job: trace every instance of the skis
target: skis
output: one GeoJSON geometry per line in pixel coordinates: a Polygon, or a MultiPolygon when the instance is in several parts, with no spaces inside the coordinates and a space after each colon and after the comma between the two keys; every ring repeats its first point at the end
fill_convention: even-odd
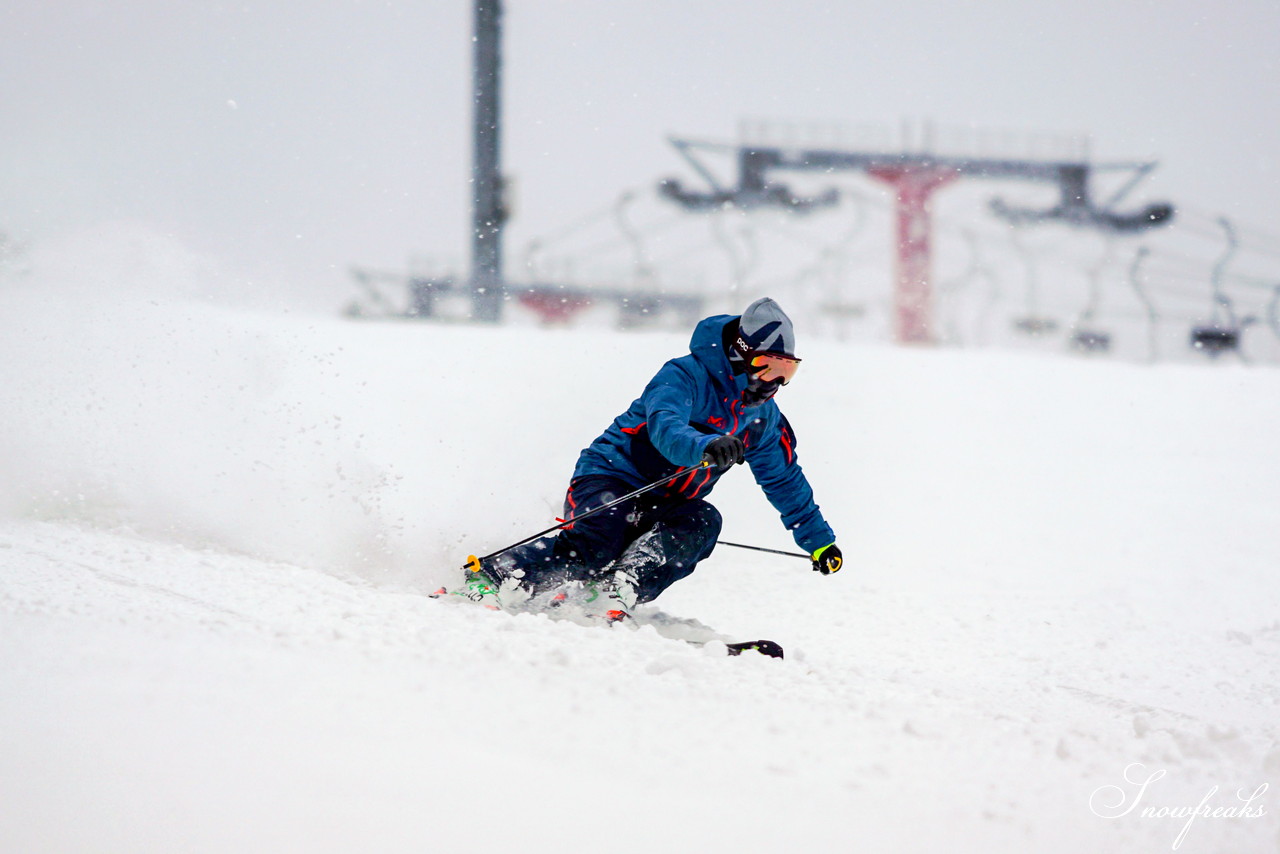
{"type": "MultiPolygon", "coordinates": [[[[771,658],[784,659],[784,648],[774,641],[763,639],[751,641],[729,642],[709,627],[696,620],[675,617],[655,609],[647,608],[636,613],[618,618],[608,614],[583,614],[571,607],[551,607],[535,609],[553,619],[562,619],[586,625],[628,625],[632,627],[651,626],[663,637],[701,647],[716,641],[724,643],[728,656],[740,656],[743,652],[752,651],[771,658]]],[[[443,587],[431,594],[430,598],[472,603],[496,611],[506,611],[498,600],[496,589],[478,574],[468,573],[464,586],[451,590],[443,587]]]]}
{"type": "Polygon", "coordinates": [[[770,640],[763,640],[731,643],[726,644],[729,656],[738,656],[744,651],[752,650],[768,657],[784,659],[784,650],[780,645],[770,640]]]}
{"type": "Polygon", "coordinates": [[[763,639],[752,641],[729,642],[719,633],[695,619],[677,617],[647,606],[626,620],[638,628],[645,625],[653,627],[657,633],[669,639],[678,640],[700,647],[712,642],[719,641],[725,644],[729,656],[737,656],[746,651],[753,651],[772,658],[784,659],[784,648],[774,641],[763,639]]]}

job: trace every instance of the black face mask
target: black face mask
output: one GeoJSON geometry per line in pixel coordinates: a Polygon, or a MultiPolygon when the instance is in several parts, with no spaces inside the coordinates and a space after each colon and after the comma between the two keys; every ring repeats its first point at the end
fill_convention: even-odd
{"type": "Polygon", "coordinates": [[[755,407],[772,398],[783,384],[780,380],[762,381],[756,377],[752,377],[742,395],[743,405],[748,408],[755,407]]]}

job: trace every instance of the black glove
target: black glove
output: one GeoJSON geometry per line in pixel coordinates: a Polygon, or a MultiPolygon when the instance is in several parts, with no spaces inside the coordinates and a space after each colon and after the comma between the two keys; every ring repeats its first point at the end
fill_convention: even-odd
{"type": "Polygon", "coordinates": [[[703,459],[720,468],[727,468],[734,464],[739,464],[744,461],[745,445],[741,439],[733,435],[724,435],[713,439],[704,449],[703,459]]]}
{"type": "Polygon", "coordinates": [[[812,569],[824,575],[828,575],[838,571],[842,566],[843,561],[840,549],[833,543],[814,552],[812,556],[812,569]]]}

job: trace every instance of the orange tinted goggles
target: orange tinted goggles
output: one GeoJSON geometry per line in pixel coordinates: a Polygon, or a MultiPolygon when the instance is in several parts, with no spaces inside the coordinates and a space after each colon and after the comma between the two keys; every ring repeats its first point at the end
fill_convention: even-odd
{"type": "Polygon", "coordinates": [[[769,381],[780,380],[783,385],[788,384],[797,372],[801,360],[797,358],[773,353],[758,353],[752,357],[750,363],[758,372],[752,371],[762,381],[769,381]]]}

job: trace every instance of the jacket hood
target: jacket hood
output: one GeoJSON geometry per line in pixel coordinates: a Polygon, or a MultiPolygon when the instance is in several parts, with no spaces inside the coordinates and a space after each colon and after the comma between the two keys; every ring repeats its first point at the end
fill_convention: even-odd
{"type": "Polygon", "coordinates": [[[734,315],[716,315],[704,319],[697,324],[690,340],[690,351],[705,367],[718,384],[735,395],[740,395],[746,386],[747,377],[743,375],[735,378],[723,342],[725,326],[739,318],[734,315]]]}

